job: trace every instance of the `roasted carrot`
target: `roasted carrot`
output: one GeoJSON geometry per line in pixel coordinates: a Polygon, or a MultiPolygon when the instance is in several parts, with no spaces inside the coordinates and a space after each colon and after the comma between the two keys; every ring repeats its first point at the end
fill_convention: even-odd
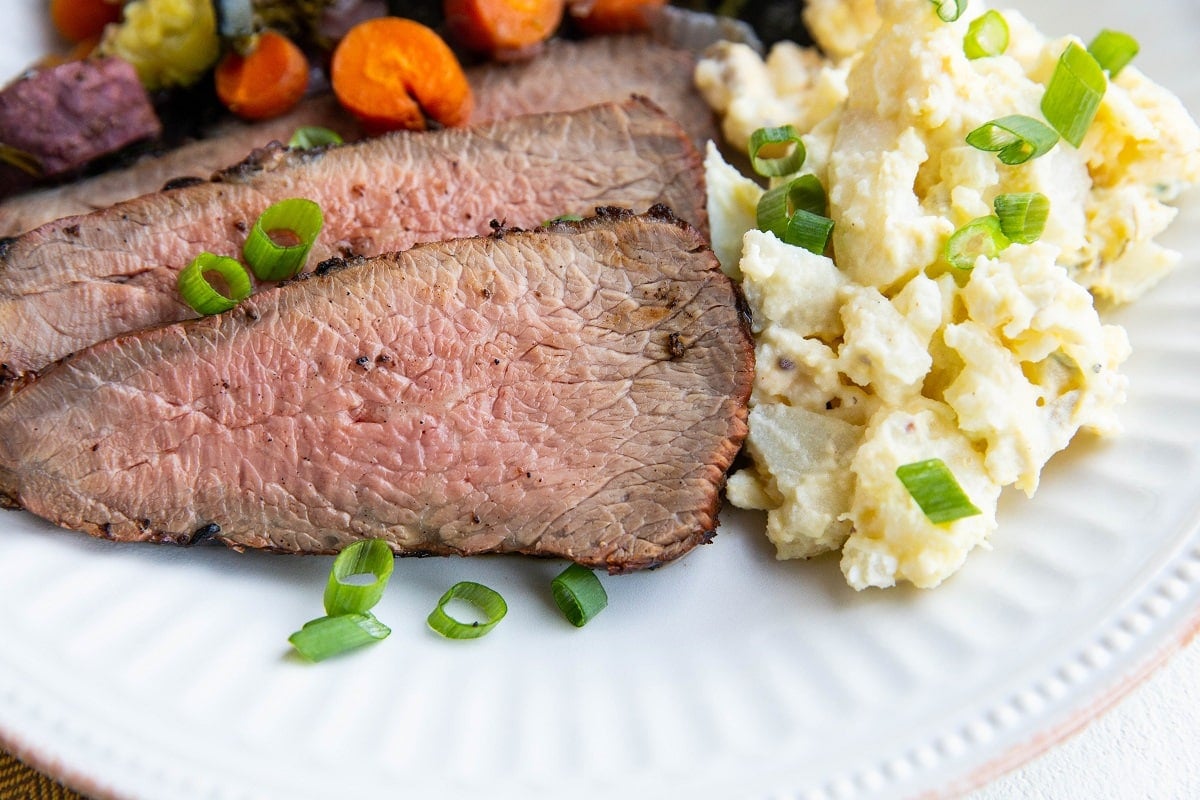
{"type": "Polygon", "coordinates": [[[564,0],[443,0],[447,27],[454,40],[472,50],[497,56],[525,51],[549,38],[559,26],[564,12],[564,0]]]}
{"type": "Polygon", "coordinates": [[[626,33],[644,30],[649,26],[646,12],[650,9],[664,5],[667,0],[572,0],[569,9],[570,16],[579,30],[587,34],[603,34],[626,33]]]}
{"type": "Polygon", "coordinates": [[[431,29],[413,20],[394,17],[378,17],[358,24],[339,42],[331,62],[331,81],[334,92],[341,104],[371,131],[427,128],[426,117],[446,126],[458,126],[468,123],[473,103],[471,90],[460,64],[446,42],[431,29]]]}
{"type": "Polygon", "coordinates": [[[72,43],[99,36],[107,24],[117,22],[121,19],[122,9],[120,0],[50,0],[50,12],[51,20],[57,32],[72,43]]]}
{"type": "Polygon", "coordinates": [[[294,107],[305,94],[309,77],[309,66],[306,56],[290,39],[274,31],[266,31],[259,36],[252,50],[246,56],[232,51],[224,56],[217,67],[214,76],[217,96],[226,107],[242,118],[257,120],[279,116],[294,107]]]}

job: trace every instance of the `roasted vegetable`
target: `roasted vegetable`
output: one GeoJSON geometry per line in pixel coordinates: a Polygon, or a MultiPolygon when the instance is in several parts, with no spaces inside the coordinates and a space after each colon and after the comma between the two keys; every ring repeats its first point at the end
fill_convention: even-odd
{"type": "Polygon", "coordinates": [[[150,89],[189,85],[199,80],[216,62],[220,53],[220,42],[216,28],[216,18],[211,0],[134,0],[125,6],[123,23],[107,27],[99,49],[101,53],[121,57],[133,64],[143,84],[150,89]]]}

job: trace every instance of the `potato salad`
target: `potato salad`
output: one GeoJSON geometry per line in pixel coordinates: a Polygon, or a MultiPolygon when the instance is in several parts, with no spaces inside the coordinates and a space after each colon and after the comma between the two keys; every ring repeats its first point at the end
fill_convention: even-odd
{"type": "Polygon", "coordinates": [[[753,314],[757,364],[747,448],[753,465],[730,476],[728,498],[736,506],[767,511],[767,533],[781,558],[803,558],[840,549],[842,571],[852,587],[938,586],[995,530],[998,497],[1007,485],[1032,495],[1044,464],[1082,429],[1114,434],[1128,385],[1120,369],[1130,350],[1124,329],[1104,322],[1097,308],[1132,301],[1163,277],[1180,258],[1154,241],[1177,214],[1171,203],[1200,177],[1200,131],[1179,100],[1138,71],[1132,39],[1113,31],[1095,40],[1045,37],[1017,12],[926,0],[812,0],[805,14],[821,51],[782,42],[763,58],[742,44],[717,44],[697,66],[697,81],[733,148],[747,148],[759,128],[792,125],[805,158],[797,173],[819,182],[832,233],[816,247],[792,244],[761,220],[765,184],[777,188],[795,176],[753,180],[728,164],[712,144],[706,157],[713,244],[725,270],[740,279],[753,314]],[[1063,118],[1060,96],[1073,81],[1096,98],[1090,115],[1063,118]],[[940,471],[936,486],[961,498],[957,512],[941,513],[918,485],[929,470],[940,471]]]}

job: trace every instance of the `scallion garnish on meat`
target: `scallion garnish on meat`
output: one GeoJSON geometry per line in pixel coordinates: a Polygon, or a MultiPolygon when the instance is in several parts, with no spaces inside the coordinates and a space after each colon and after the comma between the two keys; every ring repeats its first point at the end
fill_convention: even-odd
{"type": "Polygon", "coordinates": [[[343,139],[337,132],[327,128],[318,126],[303,126],[297,128],[287,143],[289,148],[298,149],[309,149],[317,147],[343,144],[343,139]]]}
{"type": "Polygon", "coordinates": [[[934,458],[897,467],[896,475],[912,497],[931,522],[941,524],[982,513],[970,500],[959,485],[952,472],[942,459],[934,458]]]}
{"type": "Polygon", "coordinates": [[[427,622],[430,628],[442,636],[452,639],[468,639],[481,637],[489,632],[507,614],[507,606],[501,595],[488,587],[474,582],[464,581],[455,584],[442,595],[433,611],[429,614],[427,622]],[[484,620],[480,622],[462,622],[449,615],[445,607],[454,600],[464,601],[474,607],[483,615],[484,620]]]}
{"type": "Polygon", "coordinates": [[[251,285],[249,277],[243,266],[234,259],[203,251],[177,276],[177,287],[184,301],[196,312],[203,315],[217,314],[231,309],[251,294],[251,285]],[[223,294],[214,287],[207,276],[210,272],[220,276],[227,288],[228,294],[223,294]]]}
{"type": "Polygon", "coordinates": [[[289,198],[275,203],[262,212],[249,234],[243,248],[243,257],[260,280],[277,281],[292,277],[303,268],[307,256],[323,225],[323,216],[319,204],[304,198],[289,198]]]}
{"type": "Polygon", "coordinates": [[[572,564],[551,581],[552,594],[556,604],[570,623],[577,627],[581,627],[591,620],[607,606],[608,601],[607,594],[600,581],[593,571],[578,564],[572,564]]]}

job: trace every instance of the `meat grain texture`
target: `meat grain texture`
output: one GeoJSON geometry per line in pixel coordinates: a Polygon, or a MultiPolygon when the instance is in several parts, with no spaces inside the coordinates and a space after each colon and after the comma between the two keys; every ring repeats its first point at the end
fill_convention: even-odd
{"type": "Polygon", "coordinates": [[[616,572],[654,566],[679,556],[713,536],[724,477],[746,433],[746,405],[753,374],[753,352],[738,293],[697,231],[658,209],[645,217],[614,211],[581,223],[558,223],[547,229],[428,244],[301,279],[254,296],[230,313],[118,337],[66,359],[0,405],[0,495],[56,524],[110,539],[186,543],[212,536],[232,547],[329,554],[363,537],[383,537],[400,554],[520,553],[560,557],[616,572]]]}
{"type": "Polygon", "coordinates": [[[326,224],[310,255],[311,265],[331,257],[401,251],[419,242],[486,233],[494,218],[516,227],[532,227],[564,213],[589,214],[598,206],[616,205],[642,211],[660,202],[702,229],[707,224],[701,157],[678,125],[649,101],[636,98],[622,104],[606,104],[571,113],[533,115],[433,133],[400,133],[321,151],[292,152],[280,147],[265,149],[213,180],[143,197],[88,215],[60,220],[0,245],[0,396],[66,354],[121,333],[196,316],[179,298],[176,275],[201,251],[239,257],[247,231],[267,205],[290,196],[308,197],[322,206],[326,224]]]}
{"type": "MultiPolygon", "coordinates": [[[[582,41],[552,40],[537,58],[508,64],[488,64],[468,68],[467,75],[475,97],[473,124],[525,114],[571,111],[606,102],[623,102],[633,95],[645,96],[676,119],[701,150],[708,139],[718,139],[715,118],[692,82],[697,59],[693,53],[660,44],[641,35],[595,37],[582,41]]],[[[28,192],[0,203],[0,236],[14,236],[60,218],[89,213],[160,189],[169,181],[182,178],[206,179],[274,140],[286,142],[298,126],[314,125],[334,129],[349,142],[363,136],[359,127],[330,94],[307,99],[293,111],[281,118],[255,123],[229,121],[208,132],[205,137],[162,154],[144,157],[133,165],[65,185],[28,192]]]]}

